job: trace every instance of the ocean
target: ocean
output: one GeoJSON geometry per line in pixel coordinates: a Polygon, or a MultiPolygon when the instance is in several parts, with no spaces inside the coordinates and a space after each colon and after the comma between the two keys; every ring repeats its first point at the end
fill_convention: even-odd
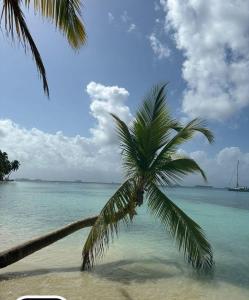
{"type": "MultiPolygon", "coordinates": [[[[138,209],[138,213],[133,224],[127,227],[121,227],[119,236],[110,247],[103,259],[99,261],[93,271],[87,272],[80,272],[81,260],[81,251],[89,229],[83,229],[43,249],[8,267],[0,270],[0,300],[12,300],[24,295],[59,295],[64,297],[68,300],[89,299],[126,299],[130,300],[149,299],[219,299],[234,300],[249,299],[249,193],[241,193],[231,192],[221,189],[191,188],[177,188],[164,188],[165,194],[202,226],[214,250],[215,270],[212,276],[198,275],[184,260],[182,254],[178,252],[177,247],[160,223],[151,216],[145,206],[138,209]]],[[[0,184],[0,251],[4,250],[35,237],[56,229],[73,221],[98,214],[103,205],[117,188],[116,184],[71,183],[59,182],[11,182],[7,184],[0,184]]]]}

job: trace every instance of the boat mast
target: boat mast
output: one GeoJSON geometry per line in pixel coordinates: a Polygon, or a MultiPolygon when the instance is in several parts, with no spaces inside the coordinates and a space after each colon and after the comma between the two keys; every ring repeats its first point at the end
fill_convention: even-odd
{"type": "Polygon", "coordinates": [[[240,187],[239,186],[239,176],[238,172],[239,168],[239,161],[238,159],[237,166],[237,179],[236,188],[240,187]]]}

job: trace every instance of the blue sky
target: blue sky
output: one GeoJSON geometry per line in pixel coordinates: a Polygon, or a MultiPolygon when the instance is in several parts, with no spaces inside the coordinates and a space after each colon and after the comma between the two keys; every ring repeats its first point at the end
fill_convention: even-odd
{"type": "MultiPolygon", "coordinates": [[[[45,150],[38,138],[34,138],[32,128],[36,128],[40,135],[55,137],[57,132],[73,143],[77,135],[89,144],[95,139],[93,129],[103,130],[101,123],[102,118],[94,106],[100,99],[93,90],[87,92],[87,86],[92,82],[96,82],[95,89],[117,86],[124,89],[129,93],[124,98],[122,104],[130,112],[123,116],[128,119],[153,84],[160,82],[169,82],[168,91],[168,101],[173,115],[182,120],[187,120],[192,117],[199,116],[207,120],[209,127],[214,131],[216,143],[211,146],[198,137],[181,149],[207,166],[213,162],[217,168],[231,173],[233,166],[231,160],[241,159],[244,163],[243,174],[247,174],[249,163],[248,149],[249,145],[248,133],[249,123],[248,115],[249,93],[249,58],[248,53],[249,45],[247,17],[249,9],[247,1],[228,1],[217,4],[210,0],[207,7],[200,1],[188,1],[180,7],[180,1],[144,1],[140,0],[112,1],[89,0],[84,2],[82,12],[88,36],[87,44],[77,52],[72,50],[63,36],[54,29],[53,25],[30,12],[25,11],[27,22],[39,49],[46,67],[51,96],[48,101],[42,90],[42,84],[38,77],[34,63],[29,53],[25,54],[21,46],[12,44],[2,31],[0,38],[0,56],[1,60],[0,77],[1,86],[0,105],[0,120],[6,120],[0,127],[4,133],[0,145],[13,156],[17,156],[22,161],[23,169],[18,175],[38,177],[45,177],[50,174],[49,167],[42,166],[32,154],[28,158],[22,153],[30,151],[23,145],[21,149],[14,151],[16,138],[12,133],[18,129],[25,138],[30,134],[34,141],[37,153],[45,150]],[[39,171],[31,170],[26,164],[31,160],[39,171]],[[228,27],[229,33],[221,35],[228,27]],[[228,169],[223,166],[229,163],[228,169]]],[[[52,180],[60,174],[59,179],[73,179],[79,177],[87,180],[91,163],[86,167],[72,167],[71,162],[65,161],[74,176],[62,176],[59,171],[50,176],[52,180]]],[[[102,151],[110,152],[111,143],[98,144],[94,141],[95,155],[102,151]]],[[[58,155],[63,163],[64,157],[54,143],[52,157],[58,155]]],[[[218,181],[220,186],[226,184],[227,178],[218,181]]],[[[97,181],[106,178],[103,166],[103,178],[96,176],[97,181]]],[[[118,175],[118,166],[117,172],[110,176],[110,181],[118,175]]],[[[93,170],[89,179],[96,179],[93,170]]],[[[215,175],[208,170],[212,177],[215,175]]]]}

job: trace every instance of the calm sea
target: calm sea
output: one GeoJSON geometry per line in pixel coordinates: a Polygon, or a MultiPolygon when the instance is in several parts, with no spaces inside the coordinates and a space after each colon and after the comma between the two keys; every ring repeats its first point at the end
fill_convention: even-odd
{"type": "MultiPolygon", "coordinates": [[[[190,188],[170,188],[164,190],[170,198],[202,226],[213,247],[216,264],[214,276],[207,278],[198,276],[184,261],[176,246],[162,226],[150,216],[145,207],[139,209],[133,225],[126,228],[122,228],[118,239],[116,239],[104,257],[93,271],[80,273],[81,255],[82,247],[89,229],[84,229],[0,271],[0,299],[13,299],[26,294],[57,294],[69,299],[212,299],[249,299],[249,193],[239,193],[218,189],[190,188]]],[[[23,182],[12,182],[7,184],[0,184],[0,251],[55,229],[79,219],[97,214],[118,186],[109,184],[23,182]]]]}

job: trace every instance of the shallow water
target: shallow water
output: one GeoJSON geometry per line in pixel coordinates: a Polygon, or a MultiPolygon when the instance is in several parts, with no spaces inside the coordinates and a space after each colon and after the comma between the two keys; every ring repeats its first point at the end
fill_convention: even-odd
{"type": "MultiPolygon", "coordinates": [[[[201,225],[205,230],[208,238],[213,245],[216,264],[215,272],[213,278],[204,278],[199,276],[186,264],[162,226],[149,215],[145,208],[139,209],[137,218],[132,226],[122,229],[119,236],[104,257],[92,272],[80,272],[81,256],[81,250],[86,236],[89,229],[84,229],[0,271],[0,299],[9,300],[27,294],[57,294],[69,299],[236,299],[249,299],[249,193],[239,193],[213,189],[174,188],[166,190],[167,195],[173,200],[201,225]]],[[[97,184],[13,182],[0,185],[0,251],[24,241],[62,226],[75,220],[96,214],[117,187],[116,185],[97,184]]]]}

